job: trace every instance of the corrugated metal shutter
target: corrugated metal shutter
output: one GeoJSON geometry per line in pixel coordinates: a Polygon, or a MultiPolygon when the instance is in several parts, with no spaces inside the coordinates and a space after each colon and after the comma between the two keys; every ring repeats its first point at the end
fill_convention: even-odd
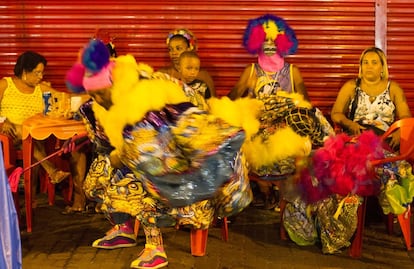
{"type": "Polygon", "coordinates": [[[388,0],[387,5],[388,12],[387,25],[387,51],[390,77],[394,80],[398,82],[405,92],[412,112],[414,111],[414,16],[414,2],[409,0],[388,0]]]}
{"type": "Polygon", "coordinates": [[[364,48],[375,45],[375,0],[350,0],[344,1],[334,0],[248,1],[244,0],[230,1],[152,1],[102,0],[98,2],[78,0],[66,1],[26,0],[15,1],[3,0],[0,6],[0,35],[2,42],[0,46],[0,75],[11,75],[17,55],[26,50],[31,49],[44,54],[49,62],[45,79],[51,81],[53,86],[58,89],[64,89],[64,74],[74,61],[78,50],[94,33],[97,28],[105,30],[116,37],[115,43],[119,54],[131,53],[139,60],[158,68],[168,63],[168,57],[165,38],[169,31],[178,27],[190,28],[197,36],[199,43],[199,51],[203,67],[207,69],[213,77],[219,94],[225,96],[236,82],[244,67],[254,60],[242,47],[242,35],[248,20],[269,13],[283,17],[295,29],[299,42],[299,51],[288,59],[300,67],[312,101],[326,113],[330,110],[338,90],[342,83],[356,74],[359,55],[364,48]]]}

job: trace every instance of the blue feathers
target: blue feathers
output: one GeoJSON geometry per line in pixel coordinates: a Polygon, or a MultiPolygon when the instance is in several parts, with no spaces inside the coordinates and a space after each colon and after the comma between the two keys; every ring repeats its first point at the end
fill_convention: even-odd
{"type": "Polygon", "coordinates": [[[86,69],[94,74],[97,73],[105,66],[109,63],[110,55],[107,46],[101,41],[97,39],[93,39],[88,44],[83,52],[82,58],[82,62],[86,69]]]}

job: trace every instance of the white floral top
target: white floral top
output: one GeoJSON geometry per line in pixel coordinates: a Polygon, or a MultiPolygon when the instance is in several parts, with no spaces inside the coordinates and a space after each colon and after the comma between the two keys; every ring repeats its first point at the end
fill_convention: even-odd
{"type": "Polygon", "coordinates": [[[395,116],[395,106],[391,99],[389,87],[391,82],[389,81],[386,88],[382,93],[377,96],[373,102],[370,101],[370,96],[358,87],[356,89],[356,94],[349,108],[351,110],[352,104],[356,97],[358,100],[353,120],[357,122],[361,122],[365,124],[374,126],[384,131],[388,129],[390,125],[394,122],[395,116]]]}

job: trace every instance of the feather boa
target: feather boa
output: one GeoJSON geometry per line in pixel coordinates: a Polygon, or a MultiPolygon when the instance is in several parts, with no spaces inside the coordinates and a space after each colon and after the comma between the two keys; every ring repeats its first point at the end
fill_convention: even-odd
{"type": "Polygon", "coordinates": [[[302,171],[299,184],[307,201],[312,203],[324,198],[331,194],[338,194],[342,195],[353,194],[357,194],[362,196],[375,194],[379,189],[379,180],[376,179],[374,172],[370,165],[370,161],[383,158],[384,155],[380,137],[376,135],[371,131],[367,131],[356,137],[351,137],[343,133],[329,138],[325,142],[323,147],[315,151],[310,166],[302,171]]]}
{"type": "Polygon", "coordinates": [[[263,103],[257,99],[245,98],[241,98],[234,101],[231,100],[227,97],[223,97],[220,99],[216,98],[212,98],[208,99],[209,111],[214,115],[224,120],[230,124],[237,127],[241,127],[245,130],[246,136],[246,140],[250,140],[251,137],[258,132],[260,125],[258,118],[263,108],[263,103]]]}
{"type": "Polygon", "coordinates": [[[251,140],[246,140],[242,148],[249,164],[254,170],[258,170],[261,166],[268,166],[278,161],[291,157],[308,156],[312,146],[309,137],[303,137],[298,134],[289,127],[276,130],[264,143],[262,137],[258,136],[251,140]]]}

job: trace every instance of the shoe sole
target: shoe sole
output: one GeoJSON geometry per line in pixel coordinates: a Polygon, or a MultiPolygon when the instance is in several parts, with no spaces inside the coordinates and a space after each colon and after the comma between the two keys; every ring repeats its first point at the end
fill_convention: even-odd
{"type": "Polygon", "coordinates": [[[95,248],[106,249],[110,250],[113,249],[122,248],[133,247],[137,245],[137,243],[132,243],[130,244],[120,244],[112,246],[99,246],[101,245],[91,246],[95,248]]]}
{"type": "Polygon", "coordinates": [[[168,261],[164,262],[166,263],[159,264],[154,267],[141,267],[143,266],[133,267],[131,264],[130,268],[139,269],[147,269],[145,268],[158,269],[164,267],[168,265],[168,261]]]}

